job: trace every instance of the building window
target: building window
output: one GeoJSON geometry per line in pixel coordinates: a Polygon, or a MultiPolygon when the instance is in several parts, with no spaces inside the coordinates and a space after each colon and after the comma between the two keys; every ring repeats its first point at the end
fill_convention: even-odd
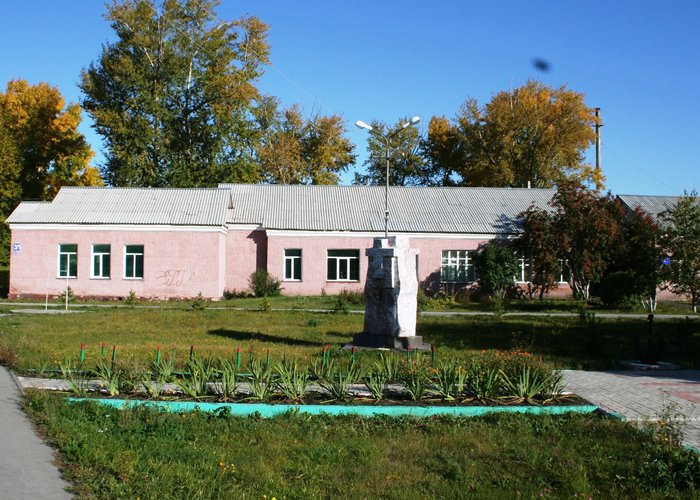
{"type": "Polygon", "coordinates": [[[469,250],[446,250],[442,252],[441,277],[441,281],[449,283],[466,283],[475,281],[475,271],[472,257],[469,250]]]}
{"type": "Polygon", "coordinates": [[[559,283],[562,284],[571,282],[571,275],[569,267],[567,262],[563,259],[559,259],[560,267],[559,283]]]}
{"type": "Polygon", "coordinates": [[[144,249],[144,245],[127,245],[125,248],[125,255],[124,278],[127,279],[143,279],[144,249]]]}
{"type": "Polygon", "coordinates": [[[77,278],[77,244],[59,244],[59,269],[58,276],[64,278],[77,278]]]}
{"type": "Polygon", "coordinates": [[[327,281],[359,281],[360,271],[360,267],[359,250],[328,250],[327,265],[327,281]]]}
{"type": "Polygon", "coordinates": [[[302,273],[302,253],[301,249],[285,249],[284,262],[285,264],[284,281],[301,281],[302,273]]]}
{"type": "Polygon", "coordinates": [[[96,244],[92,246],[92,278],[101,279],[106,279],[110,277],[110,244],[96,244]]]}
{"type": "Polygon", "coordinates": [[[517,274],[514,278],[515,282],[520,283],[526,283],[531,282],[532,278],[532,263],[530,258],[527,258],[522,255],[516,255],[518,263],[518,270],[517,274]]]}

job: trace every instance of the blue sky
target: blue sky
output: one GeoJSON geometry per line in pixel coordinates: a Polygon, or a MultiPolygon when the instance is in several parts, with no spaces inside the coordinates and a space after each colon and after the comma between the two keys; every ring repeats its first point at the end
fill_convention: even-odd
{"type": "MultiPolygon", "coordinates": [[[[602,109],[602,163],[608,187],[614,194],[647,194],[676,195],[700,186],[700,1],[669,1],[505,2],[356,0],[352,2],[319,1],[223,0],[217,11],[221,20],[254,14],[270,25],[271,61],[258,85],[262,92],[279,97],[284,105],[299,104],[305,114],[342,114],[350,137],[357,147],[359,169],[366,155],[366,133],[354,127],[355,120],[396,122],[400,117],[420,115],[423,133],[432,115],[454,116],[468,96],[486,104],[494,93],[522,85],[527,79],[538,78],[551,87],[566,84],[571,89],[585,94],[587,105],[602,109]],[[536,57],[550,62],[550,72],[539,72],[531,63],[536,57]]],[[[80,101],[77,85],[81,69],[99,57],[102,44],[114,38],[102,15],[105,10],[102,1],[5,0],[0,25],[0,87],[13,78],[25,78],[31,83],[45,81],[57,87],[69,101],[80,101]]],[[[87,115],[81,129],[97,152],[101,147],[101,139],[92,132],[87,115]]],[[[343,177],[347,184],[352,178],[351,171],[343,177]]]]}

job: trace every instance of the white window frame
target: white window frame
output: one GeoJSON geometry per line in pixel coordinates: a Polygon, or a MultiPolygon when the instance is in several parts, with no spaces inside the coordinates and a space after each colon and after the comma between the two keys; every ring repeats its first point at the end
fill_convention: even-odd
{"type": "Polygon", "coordinates": [[[57,277],[64,279],[76,279],[78,272],[78,244],[72,243],[69,244],[65,243],[63,244],[59,244],[58,249],[58,258],[57,277]],[[63,256],[66,256],[66,273],[62,275],[61,261],[63,256]],[[75,274],[71,276],[71,256],[74,256],[75,264],[75,274]],[[75,251],[65,251],[61,248],[64,246],[75,246],[75,251]]]}
{"type": "Polygon", "coordinates": [[[355,249],[331,249],[327,251],[327,282],[359,282],[361,274],[359,250],[355,249]],[[335,262],[335,266],[336,278],[331,279],[329,269],[331,260],[335,262]],[[357,261],[357,278],[352,278],[352,262],[357,261]],[[331,255],[332,252],[354,252],[354,255],[331,255]],[[341,278],[341,269],[344,269],[347,278],[341,278]]]}
{"type": "Polygon", "coordinates": [[[476,273],[474,266],[472,254],[473,250],[443,250],[441,256],[440,279],[441,283],[471,283],[476,281],[476,273]],[[446,273],[445,268],[455,270],[446,273]]]}
{"type": "Polygon", "coordinates": [[[303,254],[302,249],[295,248],[284,249],[284,281],[295,281],[297,282],[302,281],[303,274],[302,259],[303,254]],[[291,273],[289,276],[287,273],[289,263],[291,273]],[[288,252],[298,252],[298,255],[288,254],[288,252]],[[298,275],[298,277],[294,276],[298,275]]]}
{"type": "Polygon", "coordinates": [[[144,270],[144,256],[145,252],[144,245],[134,244],[136,245],[124,245],[124,264],[123,271],[124,275],[123,279],[128,280],[143,280],[144,270]],[[127,264],[129,258],[133,259],[132,260],[132,270],[133,274],[136,274],[137,266],[137,260],[140,255],[141,261],[141,276],[127,276],[127,271],[128,267],[127,264]],[[130,247],[141,247],[141,252],[129,252],[128,249],[130,247]]]}
{"type": "Polygon", "coordinates": [[[566,275],[571,276],[570,270],[567,268],[565,259],[559,259],[560,267],[559,284],[565,284],[569,283],[569,280],[566,280],[565,277],[566,275]]]}
{"type": "Polygon", "coordinates": [[[93,244],[91,247],[91,279],[110,279],[111,275],[111,245],[107,244],[93,244]],[[108,251],[97,251],[95,247],[105,247],[106,246],[108,251]],[[108,271],[105,275],[105,256],[108,261],[108,271]],[[97,272],[96,271],[96,267],[98,267],[97,272]]]}
{"type": "Polygon", "coordinates": [[[514,281],[519,284],[524,284],[532,282],[532,259],[528,258],[525,258],[523,254],[517,255],[516,256],[518,263],[518,275],[514,277],[514,281]]]}

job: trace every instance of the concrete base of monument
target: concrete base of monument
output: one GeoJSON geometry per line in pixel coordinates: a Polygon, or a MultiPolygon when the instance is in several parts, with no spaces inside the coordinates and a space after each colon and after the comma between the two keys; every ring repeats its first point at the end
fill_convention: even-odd
{"type": "Polygon", "coordinates": [[[352,343],[345,345],[342,349],[352,349],[353,347],[359,349],[385,349],[407,351],[419,350],[422,351],[429,351],[431,348],[430,344],[423,342],[422,336],[413,336],[401,337],[386,335],[382,335],[361,333],[354,336],[352,343]]]}

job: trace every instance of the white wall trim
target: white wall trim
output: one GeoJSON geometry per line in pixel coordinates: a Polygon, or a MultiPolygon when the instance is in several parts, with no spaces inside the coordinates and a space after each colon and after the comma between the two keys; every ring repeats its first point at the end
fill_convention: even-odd
{"type": "MultiPolygon", "coordinates": [[[[375,232],[358,232],[336,231],[313,231],[291,230],[266,230],[268,237],[336,237],[359,238],[371,238],[384,236],[383,234],[375,232]]],[[[505,239],[511,239],[515,236],[510,235],[494,234],[469,234],[447,233],[406,233],[408,232],[394,233],[390,232],[390,236],[404,236],[416,239],[435,239],[458,240],[482,240],[505,239]]]]}
{"type": "Polygon", "coordinates": [[[261,225],[257,224],[244,224],[228,223],[227,226],[230,229],[234,230],[257,231],[264,231],[261,225]]]}

